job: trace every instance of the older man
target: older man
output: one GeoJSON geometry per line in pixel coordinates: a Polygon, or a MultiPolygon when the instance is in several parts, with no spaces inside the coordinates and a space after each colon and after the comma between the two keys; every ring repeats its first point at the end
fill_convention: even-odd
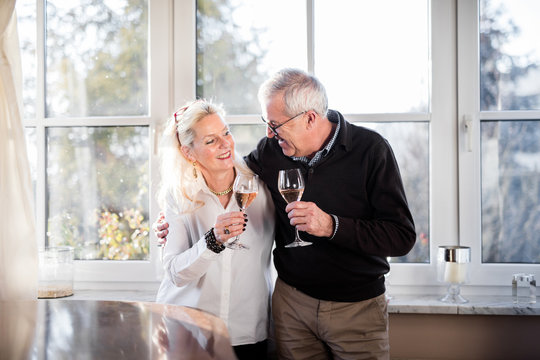
{"type": "Polygon", "coordinates": [[[260,86],[259,97],[267,127],[267,135],[246,159],[247,163],[269,187],[276,209],[276,246],[274,260],[278,275],[272,301],[278,352],[281,358],[294,359],[339,358],[389,358],[387,305],[385,299],[384,275],[389,270],[386,256],[401,256],[407,254],[413,246],[416,238],[413,220],[408,207],[397,163],[388,142],[376,132],[350,124],[338,111],[328,110],[326,93],[322,84],[314,77],[296,69],[284,69],[260,86]],[[305,189],[301,200],[287,204],[278,192],[277,183],[279,169],[300,168],[305,178],[305,189]],[[294,239],[294,225],[298,228],[303,239],[312,242],[311,246],[288,248],[283,247],[294,239]]]}

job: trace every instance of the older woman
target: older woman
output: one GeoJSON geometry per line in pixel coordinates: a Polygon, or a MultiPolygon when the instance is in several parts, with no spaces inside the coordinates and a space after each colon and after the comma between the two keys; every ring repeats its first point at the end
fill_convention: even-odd
{"type": "Polygon", "coordinates": [[[183,107],[168,121],[161,143],[161,185],[159,195],[160,204],[169,223],[169,234],[163,250],[163,260],[165,275],[157,295],[157,302],[195,307],[217,315],[227,324],[235,352],[239,358],[264,358],[266,354],[266,341],[268,333],[269,299],[271,288],[271,250],[274,238],[274,209],[265,185],[260,182],[258,195],[244,214],[233,199],[233,183],[237,174],[251,172],[240,157],[235,154],[235,142],[224,119],[224,110],[220,107],[205,100],[197,100],[183,107]],[[249,250],[233,250],[223,246],[232,238],[241,234],[241,243],[247,245],[249,250]]]}

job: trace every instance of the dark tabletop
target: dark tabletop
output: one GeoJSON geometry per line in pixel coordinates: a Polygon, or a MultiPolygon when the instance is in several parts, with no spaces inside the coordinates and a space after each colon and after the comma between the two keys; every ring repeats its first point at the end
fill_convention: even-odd
{"type": "Polygon", "coordinates": [[[22,301],[16,302],[0,301],[0,360],[9,359],[110,359],[235,359],[226,327],[222,320],[210,314],[194,309],[186,307],[143,302],[134,302],[50,299],[52,300],[22,301]]]}

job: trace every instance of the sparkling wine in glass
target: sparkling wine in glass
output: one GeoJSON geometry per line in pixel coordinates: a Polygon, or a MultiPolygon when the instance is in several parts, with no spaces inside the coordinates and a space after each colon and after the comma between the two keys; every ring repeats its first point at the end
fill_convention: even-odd
{"type": "MultiPolygon", "coordinates": [[[[257,195],[258,191],[258,176],[249,174],[239,174],[235,179],[234,186],[233,184],[234,197],[240,209],[244,213],[247,208],[253,201],[257,195]]],[[[236,236],[234,240],[223,244],[227,247],[231,249],[249,249],[249,247],[239,242],[239,236],[236,236]]]]}
{"type": "MultiPolygon", "coordinates": [[[[296,169],[279,170],[278,187],[280,193],[287,203],[300,200],[304,191],[304,180],[302,175],[300,169],[296,168],[296,169]]],[[[295,225],[295,238],[293,242],[286,245],[287,248],[292,247],[305,246],[310,245],[313,243],[302,240],[299,236],[298,230],[295,225]]]]}

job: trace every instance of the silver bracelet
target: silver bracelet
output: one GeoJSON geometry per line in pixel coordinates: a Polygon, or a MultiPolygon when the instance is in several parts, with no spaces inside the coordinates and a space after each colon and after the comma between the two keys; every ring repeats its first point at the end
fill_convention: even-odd
{"type": "Polygon", "coordinates": [[[335,237],[335,236],[337,232],[339,225],[339,220],[337,216],[332,214],[330,214],[332,217],[334,221],[334,230],[332,236],[328,239],[331,240],[335,237]]]}

